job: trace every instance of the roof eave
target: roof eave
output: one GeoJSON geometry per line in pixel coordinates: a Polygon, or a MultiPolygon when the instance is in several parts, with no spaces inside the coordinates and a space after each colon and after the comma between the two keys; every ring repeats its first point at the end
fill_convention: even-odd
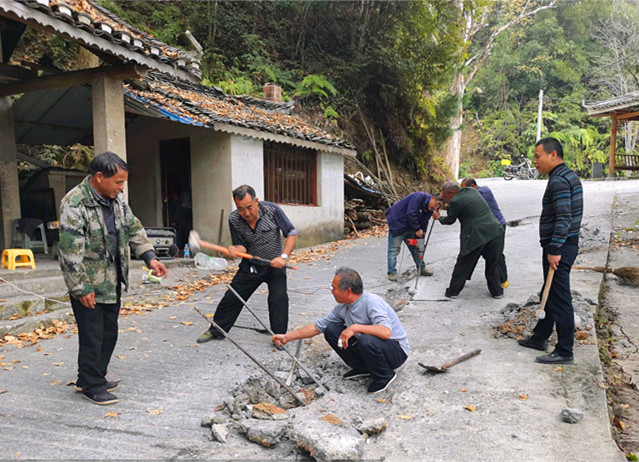
{"type": "Polygon", "coordinates": [[[125,60],[130,61],[150,69],[189,81],[199,82],[198,78],[190,73],[115,44],[108,40],[54,18],[44,13],[12,0],[0,0],[0,15],[35,28],[52,32],[81,43],[85,46],[99,50],[125,60]]]}

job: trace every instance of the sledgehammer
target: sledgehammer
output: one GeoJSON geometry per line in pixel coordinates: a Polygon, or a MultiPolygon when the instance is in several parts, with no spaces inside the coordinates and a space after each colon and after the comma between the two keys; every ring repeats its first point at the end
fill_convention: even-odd
{"type": "MultiPolygon", "coordinates": [[[[231,257],[229,250],[225,247],[214,244],[201,239],[198,232],[194,230],[192,230],[189,235],[188,243],[191,250],[194,254],[203,249],[207,249],[219,252],[231,257]]],[[[248,254],[248,253],[237,251],[236,255],[246,259],[266,264],[270,264],[270,260],[248,254]]],[[[286,265],[283,267],[286,268],[296,270],[297,267],[286,265]]]]}
{"type": "Polygon", "coordinates": [[[555,270],[551,267],[549,267],[547,276],[541,301],[539,310],[535,314],[536,318],[540,320],[545,319],[546,314],[545,311],[545,307],[553,279],[555,270]]]}

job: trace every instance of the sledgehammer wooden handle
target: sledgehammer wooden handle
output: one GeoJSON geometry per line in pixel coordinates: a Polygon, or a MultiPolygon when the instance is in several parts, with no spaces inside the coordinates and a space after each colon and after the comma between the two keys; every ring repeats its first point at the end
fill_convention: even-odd
{"type": "Polygon", "coordinates": [[[456,358],[441,366],[441,369],[446,369],[475,356],[481,353],[481,349],[476,349],[472,351],[457,358],[456,358]]]}
{"type": "Polygon", "coordinates": [[[555,270],[551,267],[549,267],[545,285],[540,304],[539,312],[540,311],[544,312],[549,293],[552,283],[554,275],[555,270]]]}
{"type": "MultiPolygon", "coordinates": [[[[201,247],[220,252],[230,257],[230,251],[225,247],[221,246],[202,240],[201,239],[199,243],[201,247]]],[[[270,263],[269,260],[254,256],[244,252],[236,251],[237,256],[251,260],[259,261],[265,263],[270,263]]],[[[293,267],[285,264],[284,268],[296,270],[298,267],[293,267]]]]}

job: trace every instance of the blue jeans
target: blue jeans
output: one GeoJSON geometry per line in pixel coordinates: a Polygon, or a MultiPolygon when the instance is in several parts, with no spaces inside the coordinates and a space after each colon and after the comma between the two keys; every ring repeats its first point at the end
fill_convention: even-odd
{"type": "Polygon", "coordinates": [[[416,238],[414,231],[408,231],[402,234],[394,235],[389,231],[388,240],[387,263],[387,274],[389,275],[397,272],[396,265],[397,257],[400,251],[402,242],[404,242],[408,248],[416,265],[419,266],[420,270],[425,268],[425,264],[416,251],[415,246],[408,245],[407,240],[416,238]]]}

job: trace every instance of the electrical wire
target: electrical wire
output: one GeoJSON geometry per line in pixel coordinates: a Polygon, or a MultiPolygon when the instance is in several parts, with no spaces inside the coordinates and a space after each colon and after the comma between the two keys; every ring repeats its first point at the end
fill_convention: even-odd
{"type": "Polygon", "coordinates": [[[41,298],[42,300],[55,302],[57,303],[71,306],[71,303],[69,302],[62,301],[49,298],[45,297],[33,292],[25,290],[6,280],[1,277],[0,276],[0,281],[1,281],[5,283],[22,292],[41,298]]]}

